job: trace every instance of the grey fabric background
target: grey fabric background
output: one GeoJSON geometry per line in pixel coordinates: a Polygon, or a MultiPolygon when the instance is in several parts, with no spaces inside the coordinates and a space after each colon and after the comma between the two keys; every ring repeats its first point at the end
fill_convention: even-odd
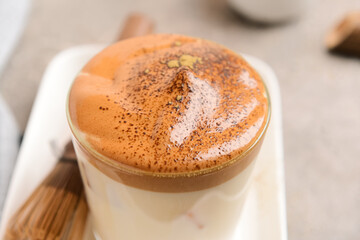
{"type": "Polygon", "coordinates": [[[75,45],[91,43],[110,43],[116,36],[122,22],[130,11],[143,11],[157,21],[157,32],[170,32],[191,35],[206,38],[220,43],[230,48],[259,57],[271,65],[278,76],[282,93],[287,206],[289,238],[296,240],[340,239],[355,240],[360,239],[360,142],[360,59],[349,58],[328,54],[323,45],[324,36],[334,23],[348,11],[360,8],[360,0],[316,0],[308,1],[308,6],[301,18],[291,23],[270,27],[249,24],[238,18],[227,8],[223,0],[154,0],[150,1],[132,0],[76,0],[33,0],[33,8],[23,37],[4,73],[1,83],[1,92],[11,107],[21,128],[24,129],[40,79],[49,60],[59,51],[75,45]]]}

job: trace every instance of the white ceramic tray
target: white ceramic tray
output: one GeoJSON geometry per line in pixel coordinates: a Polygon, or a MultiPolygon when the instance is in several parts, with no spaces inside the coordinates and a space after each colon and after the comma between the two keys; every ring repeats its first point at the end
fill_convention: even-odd
{"type": "MultiPolygon", "coordinates": [[[[25,200],[53,167],[62,150],[64,145],[70,137],[70,132],[66,122],[65,109],[65,100],[69,87],[75,76],[89,59],[104,47],[103,46],[93,45],[72,48],[62,52],[55,57],[49,65],[45,73],[36,98],[20,151],[5,204],[0,231],[0,236],[3,236],[7,220],[25,200]]],[[[283,164],[283,152],[280,95],[277,79],[270,67],[260,60],[250,56],[244,57],[254,66],[267,84],[271,97],[272,113],[270,125],[259,156],[254,175],[254,179],[249,192],[234,240],[244,239],[249,240],[287,240],[283,164]]],[[[90,240],[89,234],[85,239],[90,240]]]]}

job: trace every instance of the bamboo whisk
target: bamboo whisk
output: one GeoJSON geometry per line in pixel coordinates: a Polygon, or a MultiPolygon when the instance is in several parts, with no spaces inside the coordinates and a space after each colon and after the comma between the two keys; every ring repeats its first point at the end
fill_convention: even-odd
{"type": "Polygon", "coordinates": [[[71,229],[71,222],[85,222],[88,210],[83,192],[83,186],[79,170],[76,161],[74,149],[70,141],[66,147],[63,155],[53,170],[42,183],[36,189],[22,206],[9,221],[5,237],[6,240],[10,240],[57,239],[72,239],[71,235],[78,236],[82,234],[83,229],[71,229]]]}

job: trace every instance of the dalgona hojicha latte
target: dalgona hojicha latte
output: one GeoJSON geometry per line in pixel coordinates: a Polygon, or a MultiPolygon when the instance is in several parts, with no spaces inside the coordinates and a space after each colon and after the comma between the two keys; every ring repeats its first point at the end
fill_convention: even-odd
{"type": "Polygon", "coordinates": [[[76,78],[69,95],[68,117],[76,142],[77,153],[90,207],[94,217],[95,232],[103,239],[155,239],[225,239],[230,236],[238,217],[244,197],[243,193],[269,120],[269,101],[264,84],[255,70],[239,55],[215,43],[200,39],[178,35],[162,34],[134,38],[118,42],[99,53],[86,65],[76,78]],[[134,226],[141,226],[141,232],[134,226]],[[184,229],[178,233],[178,228],[184,229]]]}

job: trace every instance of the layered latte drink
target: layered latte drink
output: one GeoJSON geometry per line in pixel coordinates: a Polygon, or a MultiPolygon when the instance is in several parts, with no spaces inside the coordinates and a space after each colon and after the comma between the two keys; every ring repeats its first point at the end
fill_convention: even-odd
{"type": "Polygon", "coordinates": [[[72,133],[88,202],[93,220],[94,232],[98,239],[107,240],[121,239],[128,240],[148,239],[161,240],[225,240],[231,238],[240,214],[250,176],[269,121],[269,101],[265,87],[259,75],[242,57],[219,45],[205,40],[178,35],[163,34],[139,37],[121,41],[108,47],[97,55],[84,67],[75,80],[70,92],[68,102],[68,118],[72,133]]]}

